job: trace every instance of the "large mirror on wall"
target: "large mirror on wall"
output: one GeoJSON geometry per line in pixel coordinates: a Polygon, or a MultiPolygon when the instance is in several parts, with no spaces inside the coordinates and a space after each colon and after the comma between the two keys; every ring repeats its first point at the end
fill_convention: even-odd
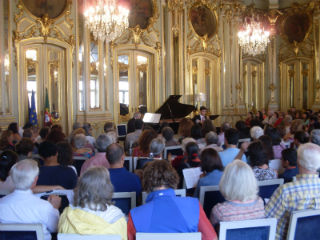
{"type": "Polygon", "coordinates": [[[139,106],[144,106],[149,111],[154,111],[154,104],[152,100],[151,100],[154,95],[155,91],[154,86],[154,78],[153,55],[143,51],[130,50],[119,52],[117,58],[117,75],[119,102],[121,104],[125,104],[128,108],[130,114],[138,110],[139,106]]]}
{"type": "Polygon", "coordinates": [[[314,96],[315,96],[315,89],[313,65],[313,60],[308,58],[298,58],[296,59],[290,59],[286,61],[280,63],[281,81],[280,87],[281,105],[281,109],[287,109],[293,107],[300,109],[305,109],[312,108],[314,96]]]}
{"type": "Polygon", "coordinates": [[[220,76],[219,71],[220,67],[218,59],[215,57],[210,57],[198,55],[191,57],[190,68],[191,66],[191,73],[190,77],[191,81],[191,87],[192,91],[189,93],[193,95],[194,102],[192,104],[199,107],[202,105],[204,105],[208,108],[210,113],[214,113],[218,112],[219,100],[220,76]]]}
{"type": "Polygon", "coordinates": [[[65,49],[55,45],[49,44],[32,44],[23,47],[23,57],[22,61],[24,64],[24,70],[22,74],[23,78],[25,93],[20,97],[27,96],[30,105],[31,101],[32,92],[34,92],[35,98],[36,109],[40,126],[42,125],[44,116],[44,110],[46,106],[46,94],[48,94],[49,106],[49,112],[51,113],[53,125],[54,123],[61,124],[66,131],[68,126],[67,107],[61,105],[66,102],[67,96],[67,92],[66,85],[67,87],[66,74],[66,56],[65,49]]]}

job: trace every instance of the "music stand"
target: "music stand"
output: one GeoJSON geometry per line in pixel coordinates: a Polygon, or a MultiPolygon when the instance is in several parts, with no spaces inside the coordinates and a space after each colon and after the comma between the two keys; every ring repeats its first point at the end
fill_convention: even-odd
{"type": "Polygon", "coordinates": [[[145,113],[144,117],[143,118],[143,122],[145,123],[158,124],[160,122],[161,114],[159,113],[145,113]]]}

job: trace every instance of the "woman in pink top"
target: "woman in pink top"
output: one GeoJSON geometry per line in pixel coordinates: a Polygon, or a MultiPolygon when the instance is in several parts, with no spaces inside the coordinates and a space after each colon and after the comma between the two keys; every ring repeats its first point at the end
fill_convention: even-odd
{"type": "Polygon", "coordinates": [[[217,204],[212,210],[210,219],[212,224],[215,225],[222,221],[234,221],[243,220],[264,218],[264,204],[262,199],[258,195],[258,186],[257,181],[251,168],[249,165],[240,160],[234,160],[232,163],[228,164],[224,171],[219,185],[220,191],[226,201],[222,203],[217,204]]]}

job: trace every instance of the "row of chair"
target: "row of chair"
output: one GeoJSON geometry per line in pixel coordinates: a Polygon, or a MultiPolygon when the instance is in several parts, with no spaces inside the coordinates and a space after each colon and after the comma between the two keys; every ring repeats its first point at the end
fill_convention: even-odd
{"type": "MultiPolygon", "coordinates": [[[[136,169],[142,168],[145,163],[151,160],[150,158],[141,157],[136,157],[126,156],[124,166],[128,171],[132,172],[136,169]]],[[[165,147],[163,157],[163,159],[167,159],[169,153],[174,157],[180,155],[184,154],[183,153],[181,146],[171,146],[169,147],[165,147]]],[[[83,164],[88,158],[80,156],[74,156],[73,158],[74,162],[73,164],[75,167],[79,176],[81,169],[81,168],[83,164]]]]}
{"type": "MultiPolygon", "coordinates": [[[[238,221],[220,223],[219,238],[221,240],[237,240],[241,239],[254,240],[262,239],[271,240],[275,239],[277,219],[273,218],[268,219],[261,219],[238,221]]],[[[287,237],[287,240],[316,240],[320,239],[320,230],[319,226],[320,218],[320,210],[304,210],[302,211],[294,211],[291,215],[287,237]]],[[[23,239],[42,240],[44,239],[43,229],[41,224],[0,224],[0,239],[10,240],[23,239]]],[[[201,240],[201,232],[189,233],[138,233],[136,235],[136,240],[201,240]]],[[[67,234],[58,233],[58,240],[121,240],[121,236],[117,235],[89,235],[67,234]]]]}
{"type": "MultiPolygon", "coordinates": [[[[217,203],[221,203],[225,201],[219,190],[219,186],[200,186],[200,201],[202,205],[207,216],[210,217],[211,210],[217,203]]],[[[112,199],[117,207],[118,207],[128,216],[130,209],[136,207],[136,201],[137,197],[135,192],[115,192],[112,199]]],[[[277,188],[278,186],[283,184],[283,179],[272,179],[274,180],[258,181],[259,189],[259,196],[266,201],[271,197],[273,193],[277,188]]],[[[72,203],[73,197],[73,190],[58,190],[53,192],[49,194],[55,194],[61,196],[67,196],[68,200],[72,203]]],[[[176,196],[185,197],[186,195],[186,189],[176,189],[175,192],[176,196]]],[[[147,196],[147,192],[142,192],[142,204],[146,204],[145,203],[147,196]]],[[[63,207],[64,209],[68,204],[63,207]]]]}

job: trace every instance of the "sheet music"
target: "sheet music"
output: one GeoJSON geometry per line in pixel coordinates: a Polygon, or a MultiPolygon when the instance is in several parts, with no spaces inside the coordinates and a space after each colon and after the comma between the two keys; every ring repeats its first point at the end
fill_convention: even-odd
{"type": "Polygon", "coordinates": [[[199,180],[200,176],[202,173],[201,168],[199,167],[195,168],[189,168],[183,169],[183,174],[185,181],[187,189],[193,188],[196,187],[199,180]]]}
{"type": "Polygon", "coordinates": [[[143,122],[148,123],[155,123],[155,124],[160,122],[161,114],[157,113],[145,113],[143,120],[143,122]]]}

